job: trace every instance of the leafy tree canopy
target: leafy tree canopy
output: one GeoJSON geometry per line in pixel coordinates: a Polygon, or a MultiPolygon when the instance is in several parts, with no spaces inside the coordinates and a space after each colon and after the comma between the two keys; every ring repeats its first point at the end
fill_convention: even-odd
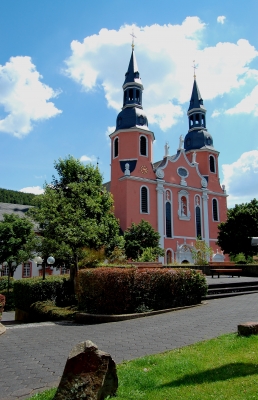
{"type": "Polygon", "coordinates": [[[81,254],[83,247],[98,249],[104,246],[106,253],[111,252],[120,241],[119,232],[119,224],[113,213],[113,201],[111,195],[102,187],[102,177],[98,169],[91,165],[84,165],[78,160],[70,156],[64,159],[59,159],[54,165],[59,177],[53,177],[52,184],[46,185],[44,194],[37,196],[35,200],[36,207],[28,211],[34,220],[38,222],[43,236],[42,252],[44,257],[51,253],[60,260],[69,259],[76,263],[81,254]]]}
{"type": "Polygon", "coordinates": [[[12,214],[4,214],[4,220],[0,222],[0,262],[2,263],[7,261],[10,267],[12,262],[16,262],[17,265],[30,259],[35,251],[38,243],[38,238],[35,234],[32,222],[26,218],[22,218],[16,215],[12,214]]]}
{"type": "Polygon", "coordinates": [[[246,257],[256,254],[258,250],[256,246],[251,246],[251,237],[255,237],[258,236],[258,203],[257,199],[254,199],[250,202],[237,205],[233,208],[228,210],[227,221],[221,223],[218,227],[219,231],[217,243],[225,253],[232,255],[236,255],[243,252],[246,257]]]}
{"type": "Polygon", "coordinates": [[[125,251],[127,258],[132,258],[130,259],[137,260],[141,256],[144,251],[144,249],[151,248],[153,253],[156,257],[164,255],[164,250],[159,246],[160,234],[154,230],[150,223],[144,220],[140,220],[142,221],[138,224],[132,223],[131,227],[127,229],[124,233],[125,247],[125,251]]]}

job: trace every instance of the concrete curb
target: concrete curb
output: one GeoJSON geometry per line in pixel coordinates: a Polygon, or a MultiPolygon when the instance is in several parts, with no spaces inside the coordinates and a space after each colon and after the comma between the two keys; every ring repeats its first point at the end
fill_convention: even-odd
{"type": "Polygon", "coordinates": [[[174,308],[153,311],[141,313],[128,314],[112,315],[95,314],[83,313],[77,313],[74,320],[76,323],[85,324],[95,324],[102,323],[115,322],[133,319],[151,316],[170,312],[182,310],[195,307],[200,306],[206,302],[202,302],[197,304],[193,305],[174,308]]]}
{"type": "Polygon", "coordinates": [[[6,331],[6,327],[0,323],[0,335],[5,333],[6,331]]]}

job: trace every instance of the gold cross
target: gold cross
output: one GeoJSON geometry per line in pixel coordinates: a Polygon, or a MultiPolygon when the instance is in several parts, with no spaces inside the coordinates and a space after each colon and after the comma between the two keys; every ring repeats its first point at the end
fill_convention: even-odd
{"type": "Polygon", "coordinates": [[[194,72],[194,79],[196,79],[196,69],[198,68],[196,64],[195,65],[195,60],[193,60],[194,66],[193,64],[194,72]]]}
{"type": "Polygon", "coordinates": [[[132,33],[130,34],[132,37],[132,46],[131,44],[133,51],[135,46],[134,42],[134,38],[136,38],[135,34],[134,36],[134,31],[132,28],[132,33]]]}

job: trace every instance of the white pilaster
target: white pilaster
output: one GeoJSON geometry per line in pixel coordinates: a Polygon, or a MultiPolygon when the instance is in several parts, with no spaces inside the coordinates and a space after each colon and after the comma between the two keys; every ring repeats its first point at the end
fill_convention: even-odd
{"type": "Polygon", "coordinates": [[[203,192],[202,198],[203,200],[203,211],[204,229],[204,238],[205,242],[209,247],[209,224],[208,207],[208,191],[204,189],[203,192]]]}
{"type": "MultiPolygon", "coordinates": [[[[161,181],[157,180],[157,185],[156,189],[157,193],[157,217],[158,227],[158,231],[160,235],[160,247],[164,249],[164,189],[163,185],[164,181],[161,181]]],[[[164,265],[164,257],[159,257],[159,262],[162,262],[164,265]]]]}

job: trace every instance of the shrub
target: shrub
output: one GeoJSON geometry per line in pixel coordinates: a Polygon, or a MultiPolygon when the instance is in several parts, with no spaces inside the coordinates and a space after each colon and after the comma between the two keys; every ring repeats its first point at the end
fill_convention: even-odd
{"type": "Polygon", "coordinates": [[[4,277],[0,277],[0,294],[4,295],[6,298],[5,311],[7,311],[14,310],[14,306],[13,289],[14,280],[11,276],[10,278],[9,285],[9,295],[8,292],[8,277],[6,276],[2,276],[4,277]]]}
{"type": "Polygon", "coordinates": [[[63,308],[58,307],[52,302],[49,300],[46,301],[33,303],[30,307],[30,319],[34,321],[47,321],[68,320],[72,320],[77,310],[76,307],[61,307],[63,308]]]}
{"type": "Polygon", "coordinates": [[[0,307],[4,307],[5,305],[5,296],[1,294],[0,295],[0,307]]]}
{"type": "Polygon", "coordinates": [[[205,278],[202,274],[194,270],[186,269],[151,269],[139,270],[135,268],[99,268],[83,270],[79,272],[77,282],[77,290],[78,304],[80,309],[90,313],[107,314],[114,314],[129,313],[145,309],[151,309],[155,310],[200,303],[201,299],[207,292],[207,286],[205,278]]]}
{"type": "MultiPolygon", "coordinates": [[[[2,290],[7,290],[8,286],[8,278],[7,276],[3,276],[1,277],[0,278],[0,293],[2,293],[2,290]]],[[[10,276],[9,287],[11,290],[13,287],[14,279],[11,277],[10,276]]]]}
{"type": "Polygon", "coordinates": [[[69,276],[49,276],[44,280],[40,277],[23,279],[14,281],[14,301],[15,307],[25,311],[29,312],[31,304],[40,301],[44,301],[49,300],[53,302],[58,306],[66,306],[71,305],[76,303],[75,298],[73,294],[73,283],[69,280],[69,276]]]}

